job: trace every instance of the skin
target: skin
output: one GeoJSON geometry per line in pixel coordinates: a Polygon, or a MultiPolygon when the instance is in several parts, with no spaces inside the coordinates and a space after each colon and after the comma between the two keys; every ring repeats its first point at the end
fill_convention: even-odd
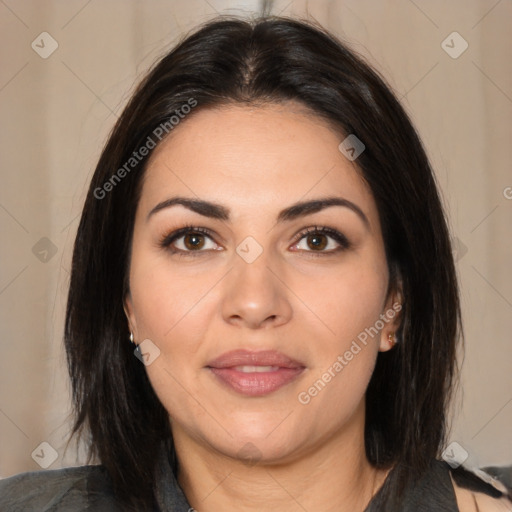
{"type": "MultiPolygon", "coordinates": [[[[489,496],[489,495],[479,492],[473,492],[467,489],[457,486],[452,477],[452,483],[455,490],[457,504],[460,511],[467,512],[512,512],[512,502],[506,497],[502,497],[498,499],[489,496]]],[[[504,485],[500,490],[505,491],[504,485]]]]}
{"type": "MultiPolygon", "coordinates": [[[[252,107],[236,105],[197,111],[176,127],[150,158],[136,214],[130,270],[130,291],[123,304],[136,343],[149,338],[161,353],[146,369],[153,387],[169,415],[180,467],[178,480],[192,506],[200,512],[216,511],[283,510],[362,511],[389,471],[372,469],[364,452],[365,392],[379,352],[393,348],[387,337],[399,327],[400,315],[396,314],[306,406],[298,401],[298,394],[309,389],[350,347],[356,337],[400,301],[399,295],[388,294],[389,277],[378,213],[372,194],[356,168],[337,148],[345,136],[295,103],[252,107]],[[239,348],[252,350],[275,349],[303,363],[305,369],[298,378],[278,390],[259,398],[242,395],[220,383],[205,365],[220,354],[239,348]],[[160,238],[188,224],[209,229],[214,235],[201,237],[200,255],[181,257],[158,245],[160,238]],[[357,205],[368,219],[368,225],[348,207],[333,206],[288,222],[276,223],[278,213],[293,203],[329,196],[342,197],[357,205]],[[207,218],[178,204],[147,217],[157,204],[176,195],[217,202],[232,210],[230,221],[207,218]],[[327,254],[340,245],[329,235],[320,235],[325,248],[318,250],[301,231],[313,226],[327,226],[346,235],[351,247],[327,254]],[[264,252],[250,264],[235,251],[248,235],[254,238],[264,252]],[[254,459],[248,463],[243,454],[250,450],[254,459]]],[[[173,246],[191,252],[190,236],[176,240],[173,246]]]]}

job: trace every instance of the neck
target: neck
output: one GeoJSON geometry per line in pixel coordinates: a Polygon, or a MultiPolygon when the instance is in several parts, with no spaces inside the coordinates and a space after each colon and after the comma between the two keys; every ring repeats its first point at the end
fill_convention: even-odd
{"type": "Polygon", "coordinates": [[[390,470],[377,470],[370,465],[366,457],[364,447],[364,428],[357,428],[358,421],[353,426],[336,433],[328,441],[324,440],[311,446],[293,461],[266,463],[263,458],[251,464],[214,452],[208,447],[193,440],[177,427],[173,428],[173,436],[180,467],[178,481],[192,507],[199,512],[222,511],[244,512],[267,510],[279,510],[283,512],[294,512],[306,510],[322,510],[328,512],[363,512],[371,499],[383,483],[390,470]]]}

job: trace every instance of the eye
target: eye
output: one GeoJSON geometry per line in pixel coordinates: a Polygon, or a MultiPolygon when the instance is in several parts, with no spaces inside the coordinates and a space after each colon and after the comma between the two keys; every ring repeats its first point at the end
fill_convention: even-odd
{"type": "Polygon", "coordinates": [[[325,226],[315,226],[302,231],[298,236],[298,242],[292,247],[295,249],[304,250],[311,253],[315,256],[326,255],[332,254],[350,248],[350,243],[348,240],[343,234],[336,230],[325,226]],[[306,242],[301,247],[302,241],[306,242]]]}
{"type": "MultiPolygon", "coordinates": [[[[168,250],[173,254],[177,254],[180,256],[197,256],[202,253],[212,250],[220,250],[220,248],[213,240],[213,235],[209,230],[205,228],[188,225],[180,229],[163,236],[159,242],[159,246],[168,250]]],[[[323,226],[314,226],[300,232],[292,248],[307,252],[314,256],[329,255],[350,248],[351,244],[345,236],[337,230],[323,226]],[[301,247],[303,239],[306,245],[301,247]]]]}
{"type": "Polygon", "coordinates": [[[219,250],[217,245],[213,241],[211,232],[205,228],[191,226],[187,226],[164,236],[159,243],[160,247],[168,249],[171,253],[183,256],[196,256],[196,253],[206,252],[206,250],[219,250]]]}

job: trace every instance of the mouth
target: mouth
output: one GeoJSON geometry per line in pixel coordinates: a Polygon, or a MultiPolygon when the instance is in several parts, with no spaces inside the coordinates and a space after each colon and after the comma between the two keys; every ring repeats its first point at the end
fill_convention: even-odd
{"type": "Polygon", "coordinates": [[[262,396],[276,391],[296,379],[306,369],[303,364],[277,351],[263,351],[255,352],[244,350],[236,350],[224,354],[208,363],[207,368],[220,384],[240,394],[251,396],[262,396]]]}

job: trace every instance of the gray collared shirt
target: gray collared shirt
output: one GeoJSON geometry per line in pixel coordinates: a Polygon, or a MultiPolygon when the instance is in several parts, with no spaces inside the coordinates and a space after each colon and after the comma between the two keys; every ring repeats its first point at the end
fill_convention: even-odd
{"type": "MultiPolygon", "coordinates": [[[[115,497],[110,478],[104,466],[100,465],[88,465],[84,466],[51,470],[27,472],[0,480],[0,512],[125,512],[121,507],[115,497]]],[[[193,508],[189,504],[173,473],[166,453],[162,450],[159,457],[157,468],[156,495],[158,504],[160,508],[159,512],[193,512],[193,508]]]]}
{"type": "MultiPolygon", "coordinates": [[[[104,465],[89,465],[85,466],[24,473],[0,480],[0,512],[125,512],[114,495],[111,480],[104,465]]],[[[458,508],[453,487],[450,478],[450,468],[445,461],[433,460],[429,469],[421,479],[406,490],[404,502],[400,507],[400,512],[457,512],[458,508]]],[[[175,477],[166,450],[161,450],[157,463],[156,496],[159,509],[154,512],[194,512],[186,498],[175,477]]],[[[463,471],[458,478],[465,487],[472,488],[498,497],[501,493],[475,476],[463,471]]],[[[389,482],[389,475],[385,482],[364,512],[374,511],[373,503],[389,482]]]]}

